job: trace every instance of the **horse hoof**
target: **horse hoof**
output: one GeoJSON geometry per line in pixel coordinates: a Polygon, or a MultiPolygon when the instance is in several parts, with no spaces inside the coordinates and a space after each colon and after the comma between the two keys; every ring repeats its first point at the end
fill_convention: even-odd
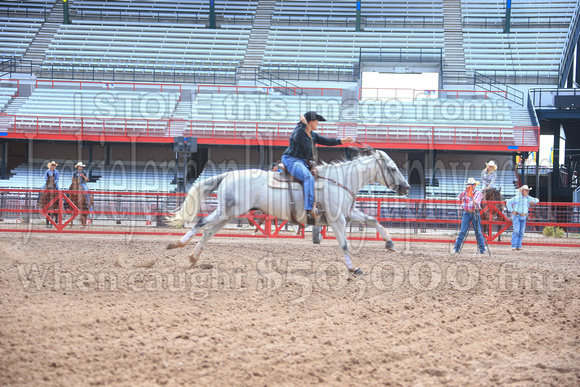
{"type": "Polygon", "coordinates": [[[173,249],[181,247],[178,243],[174,242],[172,242],[170,243],[166,246],[167,251],[168,250],[173,249]]]}
{"type": "Polygon", "coordinates": [[[365,273],[362,269],[358,268],[357,268],[351,273],[354,275],[365,275],[365,273]]]}
{"type": "Polygon", "coordinates": [[[395,252],[397,251],[394,246],[394,244],[392,240],[386,241],[385,248],[390,251],[395,252]]]}

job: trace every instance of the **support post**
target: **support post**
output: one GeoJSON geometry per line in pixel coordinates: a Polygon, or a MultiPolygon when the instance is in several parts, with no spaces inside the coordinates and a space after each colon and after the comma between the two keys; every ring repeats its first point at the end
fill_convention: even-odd
{"type": "Polygon", "coordinates": [[[540,162],[539,151],[537,151],[536,154],[536,164],[535,175],[536,187],[536,191],[534,191],[538,193],[539,196],[540,188],[540,180],[539,182],[540,177],[539,172],[540,162]]]}
{"type": "Polygon", "coordinates": [[[215,5],[214,0],[208,0],[210,1],[209,8],[209,27],[210,29],[214,29],[217,27],[216,26],[215,5]]]}
{"type": "Polygon", "coordinates": [[[88,168],[88,173],[89,181],[93,181],[92,173],[93,169],[93,146],[92,144],[88,144],[87,146],[89,149],[88,168]]]}
{"type": "Polygon", "coordinates": [[[511,12],[511,0],[506,0],[506,12],[504,29],[503,33],[510,33],[511,12]]]}
{"type": "Polygon", "coordinates": [[[553,134],[553,150],[552,171],[551,186],[557,190],[560,184],[559,156],[560,151],[559,147],[560,143],[560,121],[554,121],[550,123],[553,134]]]}
{"type": "Polygon", "coordinates": [[[356,5],[356,27],[355,31],[358,32],[362,31],[361,30],[361,0],[357,0],[356,5]]]}
{"type": "Polygon", "coordinates": [[[7,160],[7,142],[2,142],[2,149],[1,168],[1,174],[0,178],[3,179],[5,179],[6,166],[7,160]]]}
{"type": "Polygon", "coordinates": [[[70,24],[69,15],[69,9],[68,0],[63,0],[63,24],[70,24]]]}

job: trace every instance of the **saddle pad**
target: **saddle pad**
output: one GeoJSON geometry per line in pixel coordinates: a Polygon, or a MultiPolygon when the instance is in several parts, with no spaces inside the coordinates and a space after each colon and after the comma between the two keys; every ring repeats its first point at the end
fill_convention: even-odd
{"type": "MultiPolygon", "coordinates": [[[[276,172],[268,171],[268,186],[272,188],[281,189],[288,189],[290,183],[293,190],[302,190],[302,185],[297,182],[291,182],[287,180],[278,180],[282,176],[289,176],[286,174],[281,174],[280,172],[276,172]]],[[[321,179],[315,179],[315,189],[323,189],[325,180],[321,179]]]]}

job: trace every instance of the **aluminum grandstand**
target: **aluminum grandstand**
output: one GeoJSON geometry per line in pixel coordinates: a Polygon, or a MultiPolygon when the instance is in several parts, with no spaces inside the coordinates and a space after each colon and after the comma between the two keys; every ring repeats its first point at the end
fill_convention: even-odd
{"type": "MultiPolygon", "coordinates": [[[[46,160],[85,160],[94,179],[88,187],[99,190],[179,192],[232,161],[246,168],[264,168],[280,158],[297,118],[295,113],[314,109],[327,118],[320,132],[331,137],[349,135],[361,142],[389,151],[410,181],[414,198],[455,198],[465,176],[478,176],[486,160],[493,159],[501,166],[499,181],[506,198],[514,195],[519,184],[531,184],[543,195],[570,201],[578,180],[577,159],[572,149],[578,148],[576,95],[571,93],[579,73],[574,64],[579,30],[577,0],[514,2],[508,18],[504,1],[460,0],[362,1],[359,14],[352,0],[316,1],[269,0],[217,2],[213,9],[207,1],[162,1],[132,0],[109,2],[89,0],[38,0],[26,2],[0,1],[0,54],[2,58],[0,88],[2,162],[0,186],[10,188],[40,188],[46,160]],[[365,84],[365,73],[400,75],[435,73],[438,84],[409,87],[365,84]],[[554,135],[553,146],[553,165],[540,164],[540,134],[554,135]],[[173,152],[175,138],[197,138],[198,152],[186,154],[173,152]],[[153,163],[160,172],[153,183],[143,183],[153,163]],[[559,141],[561,129],[568,142],[562,150],[559,141]]],[[[326,162],[352,156],[349,150],[321,149],[320,158],[326,162]]],[[[367,195],[390,194],[384,187],[368,186],[361,193],[367,195]]]]}

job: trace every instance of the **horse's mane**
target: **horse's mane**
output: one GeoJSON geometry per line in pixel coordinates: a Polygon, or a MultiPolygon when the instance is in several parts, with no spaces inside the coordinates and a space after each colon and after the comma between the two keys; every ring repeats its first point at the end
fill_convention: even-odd
{"type": "Polygon", "coordinates": [[[373,149],[369,147],[370,148],[361,148],[355,148],[359,152],[356,156],[349,160],[347,160],[345,156],[338,160],[335,160],[329,163],[323,161],[319,164],[318,168],[333,167],[339,167],[342,165],[348,164],[361,159],[378,154],[378,151],[373,149]]]}

